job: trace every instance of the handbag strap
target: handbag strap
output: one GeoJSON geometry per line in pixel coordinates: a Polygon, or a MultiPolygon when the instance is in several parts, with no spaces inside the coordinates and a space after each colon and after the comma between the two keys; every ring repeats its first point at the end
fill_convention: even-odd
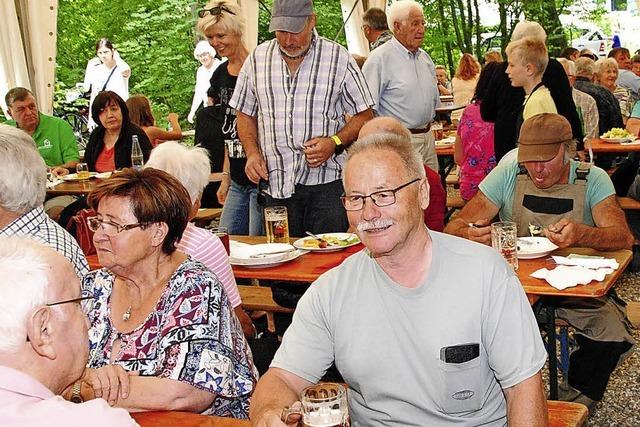
{"type": "Polygon", "coordinates": [[[100,92],[105,91],[105,90],[114,72],[117,67],[117,65],[115,65],[111,71],[100,92]]]}

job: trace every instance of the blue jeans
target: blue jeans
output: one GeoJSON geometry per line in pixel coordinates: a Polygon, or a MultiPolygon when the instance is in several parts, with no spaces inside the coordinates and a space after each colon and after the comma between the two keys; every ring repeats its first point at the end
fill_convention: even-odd
{"type": "Polygon", "coordinates": [[[231,180],[229,190],[224,204],[219,226],[228,228],[229,234],[246,235],[257,236],[264,235],[264,225],[262,209],[258,204],[256,199],[258,192],[256,187],[251,185],[240,185],[231,180]]]}

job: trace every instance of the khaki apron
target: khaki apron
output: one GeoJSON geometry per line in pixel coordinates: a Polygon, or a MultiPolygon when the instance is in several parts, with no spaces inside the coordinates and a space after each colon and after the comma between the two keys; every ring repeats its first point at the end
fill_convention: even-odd
{"type": "Polygon", "coordinates": [[[529,236],[529,225],[533,224],[543,228],[555,223],[561,219],[566,218],[574,222],[583,223],[584,201],[586,193],[587,179],[591,164],[587,163],[580,163],[576,172],[576,178],[573,183],[563,184],[558,184],[546,189],[540,189],[535,186],[524,167],[520,165],[520,170],[517,176],[515,192],[512,209],[513,220],[517,225],[518,237],[529,236]]]}
{"type": "MultiPolygon", "coordinates": [[[[529,224],[537,225],[543,228],[555,223],[563,218],[579,223],[583,223],[584,204],[591,163],[580,163],[575,173],[576,177],[573,183],[555,185],[547,189],[539,189],[534,185],[525,168],[521,165],[517,178],[513,206],[512,220],[517,224],[518,236],[529,236],[529,224]]],[[[557,303],[556,315],[574,327],[576,332],[596,341],[628,342],[632,344],[635,342],[629,332],[629,326],[623,302],[611,291],[608,296],[597,298],[558,298],[557,303]]],[[[619,363],[630,354],[629,350],[620,359],[619,363]]]]}

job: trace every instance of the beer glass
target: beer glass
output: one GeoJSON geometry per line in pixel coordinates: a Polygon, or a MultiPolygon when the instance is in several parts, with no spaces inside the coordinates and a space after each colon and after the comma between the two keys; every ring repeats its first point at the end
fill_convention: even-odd
{"type": "Polygon", "coordinates": [[[510,266],[516,271],[518,269],[517,246],[517,225],[513,222],[496,222],[491,225],[491,237],[492,247],[498,251],[505,259],[510,266]]]}
{"type": "Polygon", "coordinates": [[[349,420],[347,394],[345,389],[342,385],[335,383],[321,383],[305,388],[302,392],[300,400],[302,407],[292,408],[288,407],[284,409],[281,417],[283,422],[290,422],[295,421],[296,417],[302,416],[302,425],[306,427],[342,427],[349,426],[349,420]]]}
{"type": "Polygon", "coordinates": [[[90,174],[87,163],[77,163],[76,167],[76,171],[77,177],[80,180],[86,180],[90,178],[90,174]]]}
{"type": "Polygon", "coordinates": [[[227,253],[227,255],[230,255],[230,247],[228,229],[225,227],[218,227],[211,230],[214,234],[216,234],[221,241],[227,253]]]}
{"type": "Polygon", "coordinates": [[[270,243],[289,243],[289,233],[287,213],[287,208],[283,206],[264,207],[264,215],[266,228],[267,242],[270,243]]]}

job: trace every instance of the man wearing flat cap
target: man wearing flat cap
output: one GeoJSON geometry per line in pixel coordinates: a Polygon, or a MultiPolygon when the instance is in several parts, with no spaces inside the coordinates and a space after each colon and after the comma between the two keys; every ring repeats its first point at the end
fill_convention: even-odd
{"type": "MultiPolygon", "coordinates": [[[[517,155],[507,155],[480,184],[479,191],[447,226],[445,232],[490,245],[490,222],[498,214],[501,221],[512,221],[517,224],[519,237],[529,235],[529,225],[542,226],[542,233],[559,247],[580,246],[603,250],[631,249],[633,237],[626,222],[624,214],[616,200],[613,184],[605,171],[592,165],[571,160],[575,142],[569,122],[562,115],[545,113],[531,117],[523,123],[519,137],[517,155]]],[[[609,377],[621,358],[629,354],[634,342],[627,328],[624,307],[614,294],[596,299],[557,299],[558,307],[556,315],[576,328],[576,341],[580,347],[570,355],[569,388],[561,391],[561,399],[578,401],[590,406],[602,399],[609,377]]]]}
{"type": "Polygon", "coordinates": [[[237,125],[239,136],[247,156],[245,171],[249,179],[257,183],[261,180],[268,182],[266,206],[283,205],[288,209],[290,235],[297,236],[309,231],[315,233],[346,230],[348,226],[346,214],[340,200],[343,190],[341,179],[344,160],[344,148],[356,139],[361,126],[372,117],[373,100],[363,76],[355,62],[343,47],[318,35],[315,29],[316,18],[311,0],[275,0],[269,30],[275,33],[275,38],[258,46],[245,62],[240,72],[230,105],[237,110],[237,125]]]}

